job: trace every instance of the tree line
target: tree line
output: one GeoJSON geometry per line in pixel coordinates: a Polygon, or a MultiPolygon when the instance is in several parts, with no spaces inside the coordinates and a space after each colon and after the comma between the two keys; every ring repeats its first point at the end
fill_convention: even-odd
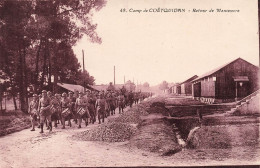
{"type": "Polygon", "coordinates": [[[50,0],[44,1],[40,0],[24,1],[9,1],[5,0],[0,2],[0,97],[2,97],[4,92],[8,92],[13,98],[16,110],[17,108],[15,98],[18,94],[22,112],[27,112],[28,100],[28,88],[33,88],[33,93],[39,93],[42,89],[46,89],[56,91],[58,82],[84,85],[93,85],[95,79],[86,71],[82,71],[80,65],[72,48],[85,34],[92,43],[103,43],[96,31],[97,25],[92,22],[93,11],[98,11],[107,4],[105,0],[50,0]]]}

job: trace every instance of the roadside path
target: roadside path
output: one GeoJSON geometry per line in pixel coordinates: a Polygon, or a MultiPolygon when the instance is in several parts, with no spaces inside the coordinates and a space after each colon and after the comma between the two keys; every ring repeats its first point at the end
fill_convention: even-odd
{"type": "MultiPolygon", "coordinates": [[[[28,129],[1,137],[0,138],[0,168],[11,167],[84,167],[88,166],[93,167],[112,166],[110,167],[119,166],[173,166],[212,165],[218,165],[225,164],[223,165],[255,164],[259,164],[260,162],[244,161],[239,161],[242,159],[236,156],[226,159],[223,158],[224,154],[230,155],[230,150],[215,150],[217,149],[206,150],[186,149],[171,156],[165,157],[160,156],[156,153],[152,153],[137,149],[131,149],[126,146],[127,142],[113,143],[90,141],[83,141],[72,138],[73,135],[97,127],[97,123],[88,125],[87,127],[84,126],[80,129],[78,129],[76,124],[73,123],[71,128],[67,126],[65,130],[61,129],[61,125],[59,123],[58,128],[54,128],[50,134],[44,127],[45,134],[40,134],[38,129],[34,132],[32,132],[28,129]]],[[[231,150],[239,155],[244,148],[233,148],[231,150]]],[[[108,118],[119,117],[118,110],[117,110],[115,115],[108,118]]]]}

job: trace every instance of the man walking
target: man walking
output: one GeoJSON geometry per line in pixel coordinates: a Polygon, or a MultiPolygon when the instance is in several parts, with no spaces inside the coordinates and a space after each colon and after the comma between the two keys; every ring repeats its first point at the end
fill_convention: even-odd
{"type": "Polygon", "coordinates": [[[76,100],[76,104],[75,104],[77,111],[78,124],[78,128],[81,128],[82,118],[85,118],[86,124],[87,127],[87,122],[86,115],[90,116],[89,115],[87,106],[88,104],[87,100],[83,97],[83,92],[82,94],[80,91],[79,96],[76,100]]]}
{"type": "Polygon", "coordinates": [[[29,107],[29,112],[31,120],[32,128],[31,132],[32,131],[35,131],[35,123],[37,122],[37,118],[38,102],[38,96],[37,94],[33,94],[33,100],[30,102],[29,107]]]}
{"type": "Polygon", "coordinates": [[[96,102],[96,107],[98,115],[99,124],[101,124],[101,118],[103,123],[104,122],[105,114],[105,107],[106,101],[103,97],[103,95],[104,94],[100,93],[98,98],[96,102]]]}
{"type": "Polygon", "coordinates": [[[49,124],[50,130],[51,131],[52,131],[51,114],[50,105],[51,107],[51,99],[47,96],[47,92],[48,91],[44,90],[42,92],[42,97],[39,101],[38,111],[40,112],[40,126],[41,130],[40,133],[43,133],[43,128],[44,122],[46,119],[49,124]]]}

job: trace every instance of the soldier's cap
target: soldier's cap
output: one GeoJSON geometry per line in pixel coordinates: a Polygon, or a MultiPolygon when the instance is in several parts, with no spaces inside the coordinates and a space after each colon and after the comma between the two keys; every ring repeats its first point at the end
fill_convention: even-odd
{"type": "Polygon", "coordinates": [[[50,91],[46,92],[49,93],[53,93],[50,91]]]}
{"type": "Polygon", "coordinates": [[[56,93],[55,95],[56,97],[60,95],[56,93]]]}
{"type": "Polygon", "coordinates": [[[79,92],[79,94],[84,94],[81,92],[79,92]]]}
{"type": "Polygon", "coordinates": [[[66,93],[62,93],[62,97],[63,97],[68,95],[66,93]]]}
{"type": "Polygon", "coordinates": [[[73,92],[69,92],[69,94],[73,94],[73,92]]]}
{"type": "Polygon", "coordinates": [[[42,90],[42,93],[47,93],[47,91],[46,90],[42,90]]]}
{"type": "Polygon", "coordinates": [[[33,94],[33,97],[38,97],[38,95],[37,94],[33,94]]]}

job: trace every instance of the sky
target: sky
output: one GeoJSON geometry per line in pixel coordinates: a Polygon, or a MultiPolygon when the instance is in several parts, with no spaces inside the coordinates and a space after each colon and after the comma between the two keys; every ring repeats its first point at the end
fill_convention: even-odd
{"type": "Polygon", "coordinates": [[[258,22],[257,0],[149,0],[113,0],[107,2],[106,6],[99,11],[94,13],[93,18],[93,22],[98,24],[97,32],[102,39],[102,44],[92,44],[85,36],[72,48],[82,66],[82,49],[84,49],[85,55],[85,68],[95,79],[95,84],[107,84],[113,81],[113,68],[116,67],[116,84],[123,84],[125,75],[125,81],[129,80],[140,83],[148,82],[151,85],[156,85],[160,83],[164,80],[168,82],[181,82],[195,75],[199,76],[215,68],[240,57],[255,65],[259,66],[258,22]],[[141,10],[153,8],[185,9],[185,12],[131,12],[128,10],[141,10]],[[218,8],[232,10],[239,10],[239,12],[221,13],[216,11],[218,8]],[[194,8],[208,10],[207,12],[192,12],[194,8]],[[125,8],[127,12],[119,12],[125,8]],[[215,12],[208,12],[211,8],[215,12]]]}

